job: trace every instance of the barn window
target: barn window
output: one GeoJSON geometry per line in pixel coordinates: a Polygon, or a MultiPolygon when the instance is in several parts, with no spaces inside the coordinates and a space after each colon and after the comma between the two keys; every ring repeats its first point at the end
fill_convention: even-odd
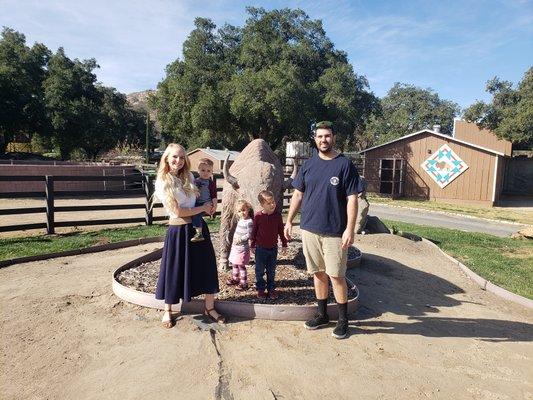
{"type": "Polygon", "coordinates": [[[404,167],[404,159],[388,158],[384,158],[380,160],[379,178],[380,182],[379,189],[379,193],[384,194],[390,194],[392,197],[403,196],[404,167]]]}

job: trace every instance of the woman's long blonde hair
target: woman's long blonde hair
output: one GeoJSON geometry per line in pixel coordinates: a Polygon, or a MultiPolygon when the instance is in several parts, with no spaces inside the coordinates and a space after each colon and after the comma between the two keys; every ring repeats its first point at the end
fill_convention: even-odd
{"type": "Polygon", "coordinates": [[[170,143],[165,150],[162,156],[158,167],[157,176],[157,180],[161,180],[164,184],[164,191],[166,195],[167,204],[171,204],[170,202],[174,197],[174,190],[177,186],[181,187],[188,197],[192,194],[196,195],[198,194],[198,190],[190,178],[190,174],[191,164],[185,150],[181,145],[174,143],[170,143]],[[170,173],[170,167],[168,161],[168,157],[171,151],[176,149],[182,150],[185,155],[184,165],[175,176],[170,173]]]}

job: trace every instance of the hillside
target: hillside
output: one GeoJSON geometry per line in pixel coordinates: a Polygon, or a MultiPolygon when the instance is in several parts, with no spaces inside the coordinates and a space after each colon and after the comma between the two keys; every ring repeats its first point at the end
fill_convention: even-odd
{"type": "Polygon", "coordinates": [[[150,109],[148,105],[148,99],[150,95],[155,93],[155,90],[145,90],[147,91],[136,92],[130,93],[126,95],[127,100],[130,106],[134,109],[138,111],[146,112],[146,110],[149,110],[150,118],[153,123],[155,123],[155,130],[159,135],[161,132],[161,128],[157,120],[157,115],[156,110],[150,109]]]}

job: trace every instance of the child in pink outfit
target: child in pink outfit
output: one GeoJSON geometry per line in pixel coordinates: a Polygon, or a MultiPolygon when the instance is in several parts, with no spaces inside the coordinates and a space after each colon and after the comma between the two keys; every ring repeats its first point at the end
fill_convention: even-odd
{"type": "Polygon", "coordinates": [[[233,241],[229,257],[229,261],[232,265],[232,276],[225,282],[229,285],[236,285],[236,290],[244,291],[248,289],[247,278],[247,272],[246,267],[250,259],[250,250],[249,241],[251,237],[253,226],[253,222],[250,216],[252,207],[246,200],[237,200],[235,207],[235,214],[239,216],[239,220],[234,234],[233,241]]]}

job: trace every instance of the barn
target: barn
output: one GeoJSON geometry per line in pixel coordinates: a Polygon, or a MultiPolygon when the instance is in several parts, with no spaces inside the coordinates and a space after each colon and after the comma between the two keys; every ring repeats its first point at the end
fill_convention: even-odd
{"type": "Polygon", "coordinates": [[[222,173],[224,160],[225,160],[228,154],[230,155],[228,168],[232,164],[237,156],[241,152],[226,150],[212,149],[208,147],[206,148],[198,148],[188,153],[189,158],[191,163],[191,168],[193,171],[197,171],[198,164],[200,159],[205,158],[211,159],[214,162],[213,173],[218,174],[222,173]]]}
{"type": "Polygon", "coordinates": [[[442,134],[438,125],[399,138],[390,142],[369,148],[360,152],[363,157],[363,174],[367,182],[367,191],[391,196],[449,202],[468,203],[489,206],[497,205],[502,193],[506,163],[510,160],[512,146],[510,142],[497,139],[490,131],[478,129],[476,125],[463,121],[455,121],[453,136],[442,134]]]}

